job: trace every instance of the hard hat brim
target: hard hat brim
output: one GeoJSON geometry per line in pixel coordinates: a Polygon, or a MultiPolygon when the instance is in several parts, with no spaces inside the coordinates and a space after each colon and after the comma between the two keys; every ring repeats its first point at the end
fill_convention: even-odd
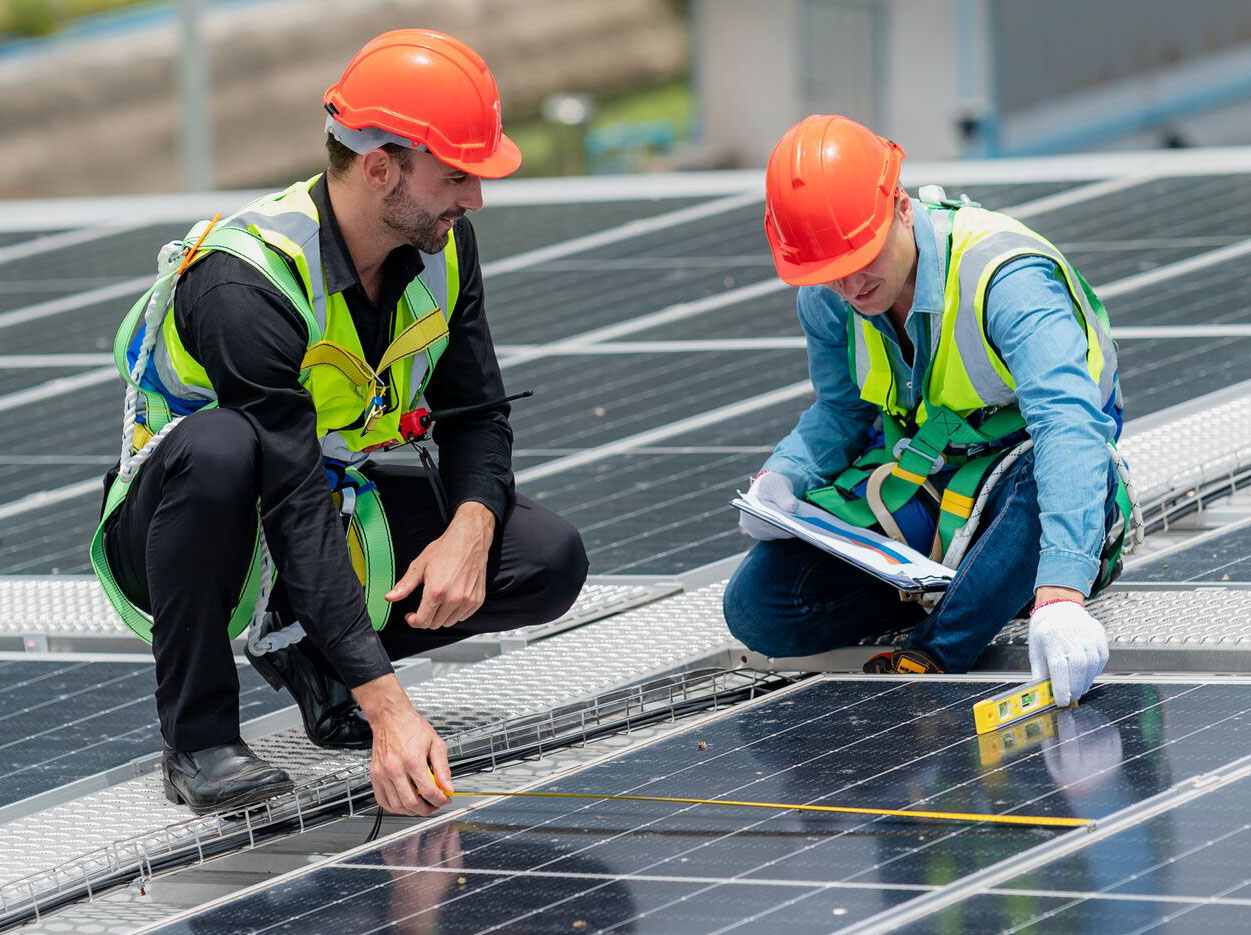
{"type": "Polygon", "coordinates": [[[515,172],[521,164],[522,156],[518,146],[506,135],[501,134],[499,146],[492,155],[481,161],[473,162],[438,157],[442,161],[473,176],[489,179],[503,178],[515,172]]]}
{"type": "Polygon", "coordinates": [[[859,248],[835,258],[807,263],[796,263],[789,261],[782,255],[780,243],[771,227],[767,226],[766,231],[778,276],[791,286],[808,286],[821,285],[844,278],[863,269],[876,259],[884,246],[893,224],[885,224],[871,239],[859,248]]]}

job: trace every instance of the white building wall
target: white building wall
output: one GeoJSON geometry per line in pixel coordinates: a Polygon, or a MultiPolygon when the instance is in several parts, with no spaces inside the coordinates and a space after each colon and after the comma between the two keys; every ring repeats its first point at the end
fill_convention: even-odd
{"type": "Polygon", "coordinates": [[[794,67],[793,52],[799,33],[798,13],[801,0],[695,0],[699,8],[694,12],[695,84],[699,94],[699,117],[705,149],[714,165],[763,166],[779,136],[799,118],[799,71],[794,67]]]}
{"type": "Polygon", "coordinates": [[[749,167],[763,166],[775,142],[787,128],[811,112],[840,113],[858,119],[898,141],[913,157],[930,159],[956,156],[960,150],[958,124],[963,105],[956,66],[956,0],[696,0],[693,41],[703,147],[713,163],[749,167]]]}
{"type": "Polygon", "coordinates": [[[694,61],[702,111],[702,150],[714,164],[759,168],[784,129],[811,112],[845,113],[900,143],[913,159],[939,159],[965,155],[1019,155],[1162,146],[1174,141],[1194,145],[1251,143],[1251,4],[1246,0],[1109,0],[1092,6],[1088,0],[1058,0],[1049,6],[1029,0],[695,0],[694,61]]]}

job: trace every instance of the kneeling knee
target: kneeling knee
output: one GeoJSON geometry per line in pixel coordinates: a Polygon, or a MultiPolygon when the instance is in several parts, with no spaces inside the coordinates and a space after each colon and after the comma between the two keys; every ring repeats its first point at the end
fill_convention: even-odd
{"type": "Polygon", "coordinates": [[[173,447],[172,455],[176,460],[176,472],[193,483],[197,500],[216,505],[229,505],[241,499],[250,501],[256,498],[256,477],[258,440],[250,423],[241,414],[228,410],[215,409],[196,414],[180,426],[166,443],[173,447]]]}
{"type": "Polygon", "coordinates": [[[804,603],[772,573],[775,569],[759,555],[749,556],[728,582],[723,598],[723,615],[731,635],[749,649],[770,657],[804,656],[829,650],[846,643],[831,609],[804,603]]]}
{"type": "Polygon", "coordinates": [[[727,583],[722,602],[724,619],[732,636],[751,650],[772,655],[770,651],[776,635],[777,622],[767,619],[769,615],[761,613],[762,601],[749,576],[741,574],[741,566],[727,583]]]}
{"type": "Polygon", "coordinates": [[[589,569],[589,562],[581,535],[576,528],[563,519],[559,519],[559,524],[554,524],[547,530],[542,549],[534,558],[537,581],[536,614],[546,621],[555,620],[564,614],[573,606],[585,583],[589,569]]]}

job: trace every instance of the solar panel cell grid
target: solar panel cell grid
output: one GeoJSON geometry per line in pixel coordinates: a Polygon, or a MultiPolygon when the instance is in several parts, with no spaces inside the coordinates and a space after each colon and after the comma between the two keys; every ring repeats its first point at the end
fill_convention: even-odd
{"type": "Polygon", "coordinates": [[[90,542],[98,524],[103,492],[103,485],[97,490],[49,508],[32,510],[4,520],[0,540],[0,574],[83,574],[91,572],[88,550],[90,542]]]}
{"type": "MultiPolygon", "coordinates": [[[[161,750],[153,696],[156,681],[151,663],[66,660],[22,660],[7,664],[0,673],[0,805],[5,805],[161,750]]],[[[241,667],[241,717],[246,720],[288,705],[290,699],[273,691],[250,667],[241,667]]]]}
{"type": "Polygon", "coordinates": [[[488,202],[484,209],[470,216],[478,240],[479,252],[484,262],[498,259],[574,238],[632,221],[670,212],[701,203],[704,198],[663,199],[617,202],[493,206],[488,202]]]}
{"type": "Polygon", "coordinates": [[[1246,362],[1251,351],[1251,338],[1214,337],[1121,341],[1118,350],[1118,363],[1125,396],[1127,419],[1133,419],[1232,385],[1248,378],[1246,362]]]}
{"type": "Polygon", "coordinates": [[[1209,935],[1240,935],[1246,931],[1247,905],[1207,905],[1191,902],[1057,897],[1026,893],[997,894],[978,896],[919,922],[897,929],[898,935],[931,935],[959,931],[1006,935],[1025,930],[1034,935],[1101,935],[1112,932],[1150,932],[1154,935],[1192,935],[1198,931],[1209,935]]]}
{"type": "Polygon", "coordinates": [[[0,231],[0,247],[29,243],[40,238],[63,232],[60,230],[39,230],[35,231],[0,231]]]}
{"type": "Polygon", "coordinates": [[[1244,525],[1225,534],[1136,567],[1124,575],[1123,580],[1130,582],[1222,583],[1251,581],[1251,526],[1244,525]]]}
{"type": "MultiPolygon", "coordinates": [[[[621,801],[502,800],[411,834],[162,931],[224,932],[244,918],[285,931],[296,923],[329,929],[438,923],[444,931],[481,932],[498,925],[529,931],[568,931],[579,918],[589,930],[680,931],[834,931],[1021,854],[1064,833],[1047,829],[621,801]],[[380,867],[351,878],[348,867],[380,867]]],[[[1102,817],[1163,791],[1186,777],[1224,765],[1244,747],[1251,696],[1246,685],[1117,683],[1102,686],[1076,711],[1041,714],[1036,734],[1021,733],[1015,744],[989,744],[973,735],[971,702],[1002,687],[990,683],[822,681],[688,729],[676,736],[595,765],[543,788],[570,791],[1044,815],[1102,817]]],[[[1101,863],[1097,849],[1077,855],[1099,875],[1131,875],[1152,858],[1136,841],[1150,842],[1158,859],[1177,854],[1178,840],[1161,831],[1168,812],[1153,826],[1134,827],[1098,845],[1118,857],[1101,863]]],[[[1058,880],[1035,871],[1028,900],[1006,904],[1011,920],[1059,903],[1073,880],[1071,865],[1058,880]]],[[[1211,819],[1186,833],[1202,844],[1220,813],[1219,799],[1193,801],[1211,819]]],[[[1203,883],[1210,895],[1246,871],[1224,849],[1209,859],[1232,858],[1223,876],[1203,883]]],[[[1126,916],[1106,899],[1091,908],[1126,916]]],[[[996,912],[980,898],[967,911],[996,912]]]]}
{"type": "Polygon", "coordinates": [[[791,351],[681,353],[677,354],[588,356],[562,356],[510,368],[505,375],[511,390],[535,388],[536,397],[515,403],[511,419],[516,437],[527,447],[577,447],[601,444],[676,421],[690,415],[746,399],[806,378],[808,369],[803,353],[791,351]]]}
{"type": "Polygon", "coordinates": [[[46,252],[4,263],[0,268],[6,287],[0,298],[0,313],[142,275],[155,275],[157,251],[165,242],[183,237],[191,222],[159,224],[110,236],[84,244],[46,252]]]}

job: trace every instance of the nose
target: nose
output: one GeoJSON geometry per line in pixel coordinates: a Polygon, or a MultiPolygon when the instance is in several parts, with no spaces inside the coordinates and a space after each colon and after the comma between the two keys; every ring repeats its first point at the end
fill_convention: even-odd
{"type": "Polygon", "coordinates": [[[457,203],[464,209],[470,211],[480,210],[483,206],[483,200],[481,184],[481,179],[475,176],[469,176],[462,184],[460,197],[457,203]]]}

